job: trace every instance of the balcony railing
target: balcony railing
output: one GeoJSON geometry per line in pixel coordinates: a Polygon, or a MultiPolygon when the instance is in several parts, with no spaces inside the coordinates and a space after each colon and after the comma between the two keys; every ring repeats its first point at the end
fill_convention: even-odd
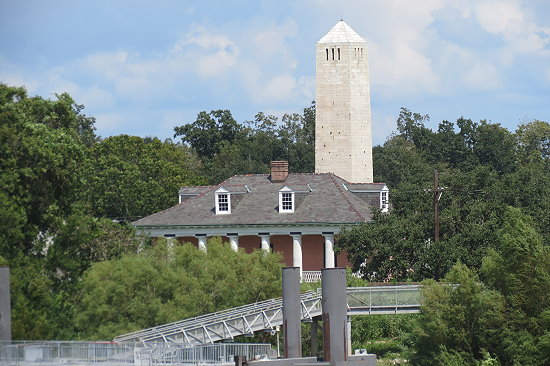
{"type": "Polygon", "coordinates": [[[320,282],[321,280],[321,271],[302,271],[302,282],[310,283],[315,282],[320,282]]]}

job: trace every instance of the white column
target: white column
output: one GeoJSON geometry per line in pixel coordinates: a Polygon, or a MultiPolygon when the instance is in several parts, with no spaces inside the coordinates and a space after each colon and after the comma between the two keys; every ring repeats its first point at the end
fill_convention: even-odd
{"type": "Polygon", "coordinates": [[[301,234],[291,234],[291,235],[293,239],[293,266],[295,267],[299,267],[300,269],[300,278],[302,275],[302,238],[301,234]]]}
{"type": "Polygon", "coordinates": [[[323,234],[323,235],[325,239],[325,268],[335,268],[334,253],[333,245],[334,241],[334,234],[330,234],[326,233],[328,234],[323,234]]]}
{"type": "Polygon", "coordinates": [[[231,249],[236,252],[238,251],[238,244],[239,236],[237,235],[228,235],[228,236],[230,243],[231,249]]]}
{"type": "Polygon", "coordinates": [[[201,250],[205,252],[207,252],[207,248],[206,245],[207,241],[207,237],[205,236],[197,236],[198,242],[198,249],[201,250]]]}
{"type": "Polygon", "coordinates": [[[171,260],[173,259],[174,255],[174,247],[177,242],[176,241],[175,237],[166,237],[167,241],[168,258],[171,260]]]}
{"type": "Polygon", "coordinates": [[[270,235],[260,235],[261,241],[261,248],[264,252],[269,253],[271,249],[270,246],[270,235]]]}

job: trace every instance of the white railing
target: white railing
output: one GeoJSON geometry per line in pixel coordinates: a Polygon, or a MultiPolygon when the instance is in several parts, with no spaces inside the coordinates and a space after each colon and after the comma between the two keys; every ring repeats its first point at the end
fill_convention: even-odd
{"type": "Polygon", "coordinates": [[[321,280],[321,271],[302,271],[302,282],[310,283],[315,282],[320,282],[321,280]]]}
{"type": "Polygon", "coordinates": [[[31,342],[0,342],[0,366],[47,364],[54,365],[91,365],[100,362],[104,365],[138,365],[142,366],[147,365],[215,364],[234,363],[234,356],[244,356],[249,359],[265,355],[274,359],[276,355],[269,344],[254,344],[222,343],[202,345],[171,344],[163,343],[147,343],[90,342],[42,341],[31,342]]]}

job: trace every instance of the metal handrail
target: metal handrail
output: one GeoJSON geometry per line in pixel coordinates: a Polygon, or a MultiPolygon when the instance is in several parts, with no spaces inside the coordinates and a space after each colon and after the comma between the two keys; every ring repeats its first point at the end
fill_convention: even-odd
{"type": "MultiPolygon", "coordinates": [[[[276,298],[183,320],[122,335],[116,337],[114,341],[127,341],[193,343],[209,343],[265,329],[271,329],[282,324],[282,298],[276,298]]],[[[415,313],[420,311],[420,285],[389,285],[365,287],[347,287],[348,301],[348,315],[390,314],[415,313]]],[[[302,320],[310,320],[321,315],[321,290],[309,291],[301,294],[302,310],[302,320]]]]}

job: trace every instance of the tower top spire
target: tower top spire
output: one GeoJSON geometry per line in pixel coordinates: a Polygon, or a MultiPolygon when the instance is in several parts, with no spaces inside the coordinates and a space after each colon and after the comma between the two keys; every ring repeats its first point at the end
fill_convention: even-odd
{"type": "Polygon", "coordinates": [[[327,34],[318,41],[318,44],[327,43],[342,43],[361,42],[365,43],[366,41],[353,30],[346,22],[341,19],[327,34]]]}

